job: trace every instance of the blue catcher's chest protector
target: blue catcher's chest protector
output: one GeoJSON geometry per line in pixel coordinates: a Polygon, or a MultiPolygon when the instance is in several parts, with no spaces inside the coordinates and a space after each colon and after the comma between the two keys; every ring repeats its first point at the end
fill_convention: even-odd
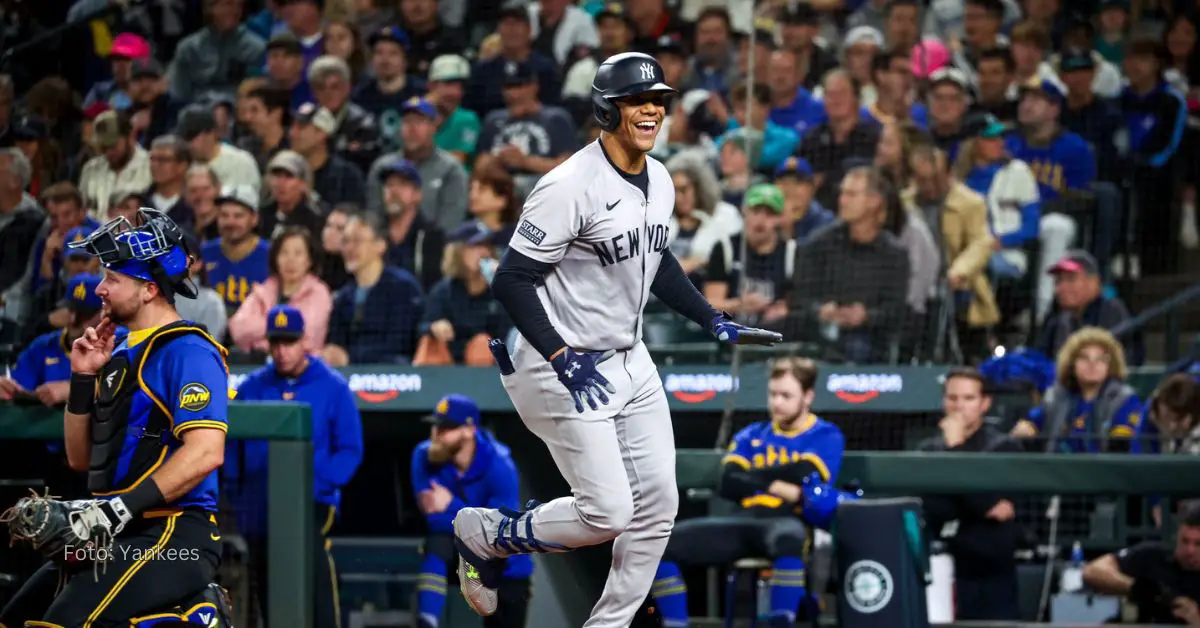
{"type": "MultiPolygon", "coordinates": [[[[168,391],[152,390],[143,376],[143,370],[153,355],[175,340],[187,335],[198,335],[217,346],[223,356],[226,350],[212,340],[202,328],[188,321],[177,321],[157,329],[144,340],[131,347],[125,343],[118,347],[99,375],[96,406],[91,423],[91,453],[88,475],[88,489],[97,496],[108,496],[127,492],[158,469],[167,458],[174,420],[169,405],[168,391]]],[[[225,391],[198,391],[194,394],[224,394],[225,391]]]]}

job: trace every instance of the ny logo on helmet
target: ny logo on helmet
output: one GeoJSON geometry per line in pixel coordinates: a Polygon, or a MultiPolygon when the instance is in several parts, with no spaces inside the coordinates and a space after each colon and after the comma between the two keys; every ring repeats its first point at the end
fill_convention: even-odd
{"type": "Polygon", "coordinates": [[[641,76],[642,80],[655,80],[655,70],[653,65],[649,63],[644,63],[640,66],[641,76]]]}

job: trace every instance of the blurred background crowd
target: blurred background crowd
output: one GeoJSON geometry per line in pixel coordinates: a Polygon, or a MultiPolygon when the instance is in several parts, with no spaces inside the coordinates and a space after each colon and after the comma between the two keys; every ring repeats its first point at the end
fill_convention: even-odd
{"type": "MultiPolygon", "coordinates": [[[[541,176],[599,133],[590,122],[590,81],[599,60],[630,49],[654,54],[679,91],[653,154],[669,166],[677,192],[671,247],[713,304],[753,323],[779,329],[803,350],[831,361],[977,363],[1002,346],[1031,346],[1051,355],[1082,325],[1116,328],[1131,316],[1131,304],[1168,296],[1196,272],[1196,143],[1200,82],[1195,5],[1186,1],[1034,0],[823,0],[788,2],[630,0],[611,4],[562,0],[507,3],[466,0],[82,0],[72,3],[4,2],[0,87],[0,310],[9,353],[75,320],[62,300],[72,275],[96,272],[95,262],[71,260],[64,246],[107,220],[150,206],[167,212],[194,235],[200,254],[194,276],[207,290],[183,309],[252,363],[265,355],[265,312],[276,303],[293,303],[311,323],[306,343],[331,363],[488,364],[481,339],[510,335],[511,324],[489,295],[488,280],[508,241],[524,196],[541,176]]],[[[685,322],[667,315],[648,340],[659,345],[688,339],[685,322]]],[[[1141,331],[1122,336],[1132,364],[1145,361],[1147,346],[1141,331]]]]}

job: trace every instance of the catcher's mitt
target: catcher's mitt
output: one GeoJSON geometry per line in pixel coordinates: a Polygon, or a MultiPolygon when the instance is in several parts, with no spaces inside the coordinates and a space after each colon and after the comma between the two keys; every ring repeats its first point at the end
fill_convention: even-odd
{"type": "Polygon", "coordinates": [[[39,495],[35,492],[32,496],[20,499],[15,505],[0,515],[0,522],[8,525],[10,536],[10,544],[18,541],[27,542],[46,558],[60,562],[74,564],[102,558],[111,551],[112,535],[102,526],[88,525],[95,518],[87,516],[96,508],[96,502],[88,500],[62,502],[49,495],[39,495]]]}

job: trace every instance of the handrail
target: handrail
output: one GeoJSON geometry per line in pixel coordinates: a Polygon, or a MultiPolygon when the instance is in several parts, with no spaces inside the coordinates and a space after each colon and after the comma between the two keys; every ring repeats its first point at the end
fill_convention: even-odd
{"type": "Polygon", "coordinates": [[[1164,361],[1169,364],[1176,362],[1180,356],[1180,322],[1178,316],[1179,308],[1200,297],[1200,283],[1197,283],[1155,304],[1138,315],[1120,323],[1110,330],[1113,335],[1118,337],[1127,336],[1140,330],[1150,322],[1159,317],[1166,317],[1166,331],[1164,361]]]}

